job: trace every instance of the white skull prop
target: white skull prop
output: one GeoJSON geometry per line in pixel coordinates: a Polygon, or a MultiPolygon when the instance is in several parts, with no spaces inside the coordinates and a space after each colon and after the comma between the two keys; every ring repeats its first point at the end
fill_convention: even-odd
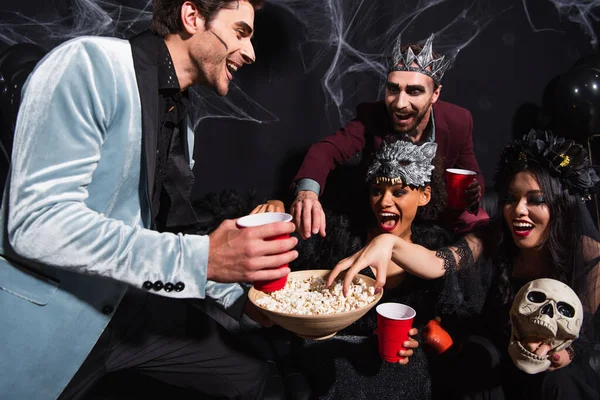
{"type": "Polygon", "coordinates": [[[572,341],[578,338],[583,319],[583,308],[580,300],[573,290],[567,285],[556,280],[543,278],[532,281],[520,289],[515,298],[510,311],[510,319],[512,327],[511,337],[508,351],[513,361],[518,368],[530,374],[535,374],[547,370],[551,363],[550,359],[554,353],[562,350],[570,345],[572,341]],[[528,337],[539,338],[541,342],[549,345],[551,349],[545,357],[540,357],[523,346],[521,342],[528,337]]]}

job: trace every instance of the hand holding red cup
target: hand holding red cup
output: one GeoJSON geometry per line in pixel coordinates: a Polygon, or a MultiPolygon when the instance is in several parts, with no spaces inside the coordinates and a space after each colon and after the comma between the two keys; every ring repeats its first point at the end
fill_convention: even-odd
{"type": "MultiPolygon", "coordinates": [[[[283,222],[289,222],[293,219],[290,214],[279,212],[269,212],[265,213],[248,215],[237,220],[236,224],[239,228],[243,228],[260,226],[272,223],[283,222]]],[[[256,281],[252,283],[255,289],[266,293],[282,289],[285,285],[287,281],[287,275],[282,278],[271,281],[256,281]]],[[[264,240],[277,240],[289,238],[289,234],[286,234],[267,238],[264,240]]],[[[289,264],[285,264],[277,268],[287,268],[289,264]]]]}
{"type": "Polygon", "coordinates": [[[402,350],[407,350],[402,344],[409,339],[409,332],[412,326],[416,311],[412,308],[406,305],[398,303],[383,303],[376,307],[378,323],[377,331],[379,352],[382,359],[387,362],[395,363],[399,362],[401,358],[398,353],[402,350]]]}
{"type": "Polygon", "coordinates": [[[451,168],[446,170],[447,207],[456,210],[465,210],[468,205],[466,202],[466,196],[465,192],[470,184],[471,184],[476,177],[477,173],[473,171],[464,169],[451,168]]]}

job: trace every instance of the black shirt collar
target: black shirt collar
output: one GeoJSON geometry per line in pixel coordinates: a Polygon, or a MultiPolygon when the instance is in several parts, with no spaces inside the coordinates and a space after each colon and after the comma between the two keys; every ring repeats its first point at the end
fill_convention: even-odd
{"type": "Polygon", "coordinates": [[[435,125],[433,107],[432,107],[430,111],[430,119],[423,132],[420,142],[424,143],[429,142],[435,142],[435,125]]]}

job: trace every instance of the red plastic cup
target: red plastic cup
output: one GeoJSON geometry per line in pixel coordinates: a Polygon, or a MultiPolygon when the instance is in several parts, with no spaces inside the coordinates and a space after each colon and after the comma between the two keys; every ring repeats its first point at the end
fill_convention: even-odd
{"type": "Polygon", "coordinates": [[[407,349],[402,344],[409,339],[408,333],[412,326],[416,311],[412,308],[406,305],[398,303],[383,303],[376,307],[378,322],[378,329],[377,327],[379,352],[382,359],[387,362],[396,363],[403,357],[398,356],[398,351],[407,349]]]}
{"type": "MultiPolygon", "coordinates": [[[[276,212],[267,212],[269,213],[264,213],[248,215],[239,219],[236,224],[240,228],[254,227],[279,222],[290,222],[293,218],[291,214],[276,212]]],[[[259,281],[252,282],[255,289],[267,293],[282,289],[285,285],[287,281],[287,275],[277,280],[259,281]]],[[[281,235],[267,238],[264,240],[279,240],[289,238],[289,234],[281,235]]],[[[287,268],[289,264],[285,264],[277,268],[287,268]]]]}
{"type": "Polygon", "coordinates": [[[466,209],[467,205],[465,201],[465,192],[467,188],[472,182],[476,175],[476,172],[468,170],[451,168],[446,170],[447,207],[457,210],[462,210],[466,209]]]}

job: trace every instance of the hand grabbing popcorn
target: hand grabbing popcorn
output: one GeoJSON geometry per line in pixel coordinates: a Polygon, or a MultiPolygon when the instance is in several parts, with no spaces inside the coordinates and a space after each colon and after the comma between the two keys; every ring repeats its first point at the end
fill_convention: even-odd
{"type": "Polygon", "coordinates": [[[349,311],[363,307],[375,300],[374,287],[368,285],[359,277],[355,277],[348,292],[348,296],[344,297],[342,291],[344,283],[341,279],[334,281],[330,288],[325,287],[326,282],[323,278],[316,276],[304,279],[294,278],[289,278],[284,288],[278,291],[272,292],[256,301],[262,307],[272,311],[290,314],[307,315],[334,314],[349,311]]]}

